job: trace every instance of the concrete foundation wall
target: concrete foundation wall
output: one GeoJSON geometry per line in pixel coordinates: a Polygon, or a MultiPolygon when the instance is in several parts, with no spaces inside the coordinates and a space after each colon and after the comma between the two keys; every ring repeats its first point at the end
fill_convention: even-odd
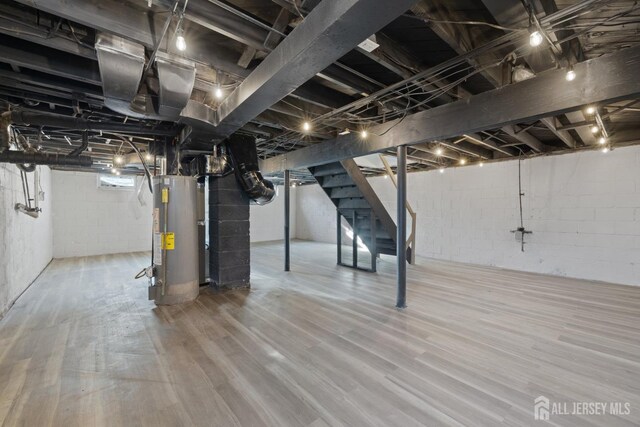
{"type": "MultiPolygon", "coordinates": [[[[495,266],[519,270],[636,285],[640,285],[640,147],[618,148],[608,154],[592,151],[524,160],[522,166],[524,226],[534,233],[527,236],[524,254],[510,231],[519,227],[518,188],[518,161],[512,161],[448,169],[442,174],[435,171],[408,174],[408,199],[417,213],[417,252],[418,256],[495,266]]],[[[315,185],[298,188],[298,203],[297,234],[299,238],[322,241],[334,241],[335,208],[319,187],[315,185]]],[[[395,189],[389,179],[375,178],[370,182],[395,219],[395,189]]]]}
{"type": "MultiPolygon", "coordinates": [[[[52,209],[51,170],[47,167],[38,167],[40,176],[40,186],[44,194],[44,201],[39,202],[42,211],[37,219],[15,211],[14,207],[16,203],[24,203],[23,189],[19,170],[13,165],[1,164],[0,169],[0,318],[18,297],[36,278],[52,259],[52,209]]],[[[34,174],[29,172],[28,179],[32,196],[34,191],[33,179],[34,174]]]]}
{"type": "MultiPolygon", "coordinates": [[[[143,206],[138,199],[137,186],[134,190],[98,189],[97,184],[97,175],[93,173],[67,172],[53,171],[54,212],[53,221],[54,238],[53,243],[53,256],[57,258],[97,255],[151,250],[152,198],[146,182],[142,189],[143,206]]],[[[143,178],[137,177],[138,186],[143,178]]]]}
{"type": "MultiPolygon", "coordinates": [[[[284,186],[277,186],[278,195],[272,202],[264,206],[250,205],[250,228],[251,242],[275,241],[284,239],[284,186]]],[[[291,239],[296,238],[296,202],[297,188],[293,187],[290,192],[291,196],[290,207],[290,235],[291,239]]]]}

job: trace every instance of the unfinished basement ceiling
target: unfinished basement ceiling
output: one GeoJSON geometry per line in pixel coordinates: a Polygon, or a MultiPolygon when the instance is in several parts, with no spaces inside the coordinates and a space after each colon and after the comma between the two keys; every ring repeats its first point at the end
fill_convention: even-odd
{"type": "MultiPolygon", "coordinates": [[[[575,64],[637,46],[640,41],[640,5],[633,1],[421,0],[370,37],[371,43],[354,48],[296,89],[281,94],[265,111],[251,116],[237,131],[257,137],[260,158],[265,159],[336,139],[340,134],[356,134],[370,128],[521,81],[552,69],[568,69],[575,64]],[[530,47],[528,34],[539,26],[545,36],[541,46],[530,47]],[[303,130],[303,122],[309,122],[309,131],[303,130]]],[[[30,109],[110,124],[112,130],[89,130],[89,152],[94,161],[92,171],[110,170],[115,156],[132,154],[131,142],[143,152],[153,151],[150,144],[174,138],[181,142],[190,134],[192,149],[205,150],[216,142],[202,133],[185,131],[186,121],[136,117],[109,109],[96,47],[100,34],[115,35],[144,47],[145,74],[139,88],[156,104],[162,95],[159,80],[160,66],[148,66],[157,46],[159,58],[193,61],[196,72],[190,102],[218,115],[240,86],[290,33],[309,18],[320,2],[309,0],[149,0],[70,0],[10,1],[0,4],[0,99],[7,101],[12,109],[30,109]],[[167,32],[160,40],[139,24],[154,21],[167,32]],[[183,33],[188,48],[182,52],[176,48],[176,38],[183,33]]],[[[409,147],[410,170],[424,170],[455,165],[593,148],[611,148],[639,141],[640,103],[634,97],[609,103],[582,106],[566,114],[415,144],[409,147]]],[[[82,130],[24,124],[14,127],[43,153],[67,154],[82,143],[82,130]]],[[[294,175],[300,183],[314,180],[303,170],[294,175]]],[[[367,166],[363,172],[372,175],[384,173],[382,168],[367,166]]],[[[123,173],[142,173],[138,165],[123,168],[123,173]]]]}

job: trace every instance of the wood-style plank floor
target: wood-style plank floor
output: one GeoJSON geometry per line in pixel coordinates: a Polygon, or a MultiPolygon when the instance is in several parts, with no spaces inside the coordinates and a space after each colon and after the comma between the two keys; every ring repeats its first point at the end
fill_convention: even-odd
{"type": "Polygon", "coordinates": [[[282,272],[282,244],[261,244],[252,249],[252,291],[205,292],[192,304],[158,308],[146,299],[146,282],[132,278],[149,261],[147,253],[55,260],[0,322],[0,425],[9,426],[234,426],[288,426],[541,425],[533,416],[533,400],[542,394],[554,402],[594,402],[629,402],[630,415],[550,415],[552,425],[591,426],[628,426],[640,424],[640,288],[629,287],[428,260],[409,268],[408,310],[396,311],[393,257],[380,262],[378,275],[335,266],[335,246],[297,241],[292,246],[292,273],[282,272]]]}

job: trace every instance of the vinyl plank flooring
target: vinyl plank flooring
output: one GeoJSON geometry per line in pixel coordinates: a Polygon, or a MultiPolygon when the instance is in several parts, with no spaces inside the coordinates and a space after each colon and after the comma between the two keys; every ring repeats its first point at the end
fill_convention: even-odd
{"type": "Polygon", "coordinates": [[[313,427],[336,426],[538,425],[533,416],[534,399],[542,394],[557,402],[594,401],[630,403],[632,413],[615,415],[551,415],[550,425],[587,426],[639,426],[640,420],[640,288],[425,259],[408,268],[408,309],[395,310],[395,258],[382,257],[376,275],[336,266],[334,245],[297,241],[292,244],[292,272],[282,272],[282,243],[257,244],[252,247],[252,289],[223,292],[205,289],[194,303],[160,308],[147,300],[146,282],[132,278],[150,260],[147,252],[55,260],[0,322],[0,426],[308,426],[313,427]]]}

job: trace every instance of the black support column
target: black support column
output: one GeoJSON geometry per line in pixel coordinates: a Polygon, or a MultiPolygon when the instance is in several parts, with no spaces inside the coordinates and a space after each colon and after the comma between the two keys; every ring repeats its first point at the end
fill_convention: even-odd
{"type": "Polygon", "coordinates": [[[407,182],[406,169],[406,155],[407,153],[406,146],[399,146],[397,149],[397,239],[397,299],[396,308],[406,308],[406,265],[407,261],[406,256],[406,186],[407,182]]]}
{"type": "Polygon", "coordinates": [[[209,177],[209,274],[212,284],[220,287],[233,288],[250,287],[250,251],[249,218],[249,199],[238,183],[234,174],[223,177],[209,177]]]}
{"type": "Polygon", "coordinates": [[[285,169],[284,174],[284,185],[285,197],[284,204],[285,202],[284,223],[284,236],[285,256],[285,260],[284,271],[290,271],[290,171],[285,169]]]}

